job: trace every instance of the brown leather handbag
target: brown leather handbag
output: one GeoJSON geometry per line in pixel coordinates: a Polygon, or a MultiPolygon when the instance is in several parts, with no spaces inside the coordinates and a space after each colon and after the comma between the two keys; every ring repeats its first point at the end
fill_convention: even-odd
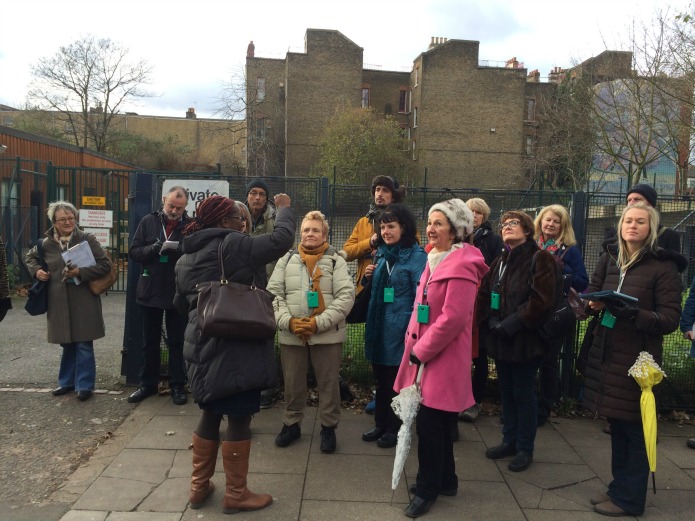
{"type": "Polygon", "coordinates": [[[198,326],[203,334],[208,337],[251,340],[266,340],[274,337],[276,330],[276,325],[272,302],[275,296],[265,289],[257,287],[255,283],[248,285],[228,281],[224,273],[222,250],[222,241],[218,249],[221,277],[219,281],[210,281],[197,284],[196,288],[198,292],[197,311],[198,326]]]}
{"type": "Polygon", "coordinates": [[[99,278],[88,281],[90,291],[95,295],[100,295],[104,293],[113,286],[113,284],[117,281],[118,275],[118,269],[106,250],[105,254],[110,265],[110,271],[105,275],[99,278]]]}

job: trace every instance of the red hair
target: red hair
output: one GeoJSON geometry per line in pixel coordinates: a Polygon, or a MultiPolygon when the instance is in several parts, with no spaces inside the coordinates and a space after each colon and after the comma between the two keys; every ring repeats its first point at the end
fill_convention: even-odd
{"type": "Polygon", "coordinates": [[[183,235],[187,236],[197,231],[208,228],[216,227],[221,220],[225,217],[235,215],[239,212],[235,203],[232,199],[222,196],[212,196],[196,203],[196,217],[184,228],[183,235]]]}

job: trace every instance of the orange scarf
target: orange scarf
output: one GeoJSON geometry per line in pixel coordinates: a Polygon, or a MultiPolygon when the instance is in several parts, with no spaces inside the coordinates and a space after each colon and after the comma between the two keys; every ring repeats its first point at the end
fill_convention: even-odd
{"type": "Polygon", "coordinates": [[[322,272],[318,266],[318,262],[322,257],[324,253],[330,245],[327,242],[314,249],[306,249],[300,244],[298,249],[301,261],[306,267],[311,278],[312,290],[318,292],[319,306],[316,308],[311,309],[311,317],[322,313],[325,309],[325,302],[320,287],[320,280],[322,272]]]}

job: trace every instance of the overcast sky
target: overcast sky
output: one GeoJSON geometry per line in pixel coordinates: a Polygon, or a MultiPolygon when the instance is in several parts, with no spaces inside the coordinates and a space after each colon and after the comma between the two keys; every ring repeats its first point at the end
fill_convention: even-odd
{"type": "Polygon", "coordinates": [[[41,58],[53,56],[60,48],[88,35],[109,38],[128,47],[132,58],[145,58],[154,68],[150,89],[159,95],[125,109],[140,114],[183,117],[188,107],[194,107],[199,117],[215,117],[216,99],[223,83],[243,68],[248,42],[254,40],[257,57],[283,58],[287,51],[303,52],[306,28],[337,30],[364,49],[364,64],[391,70],[409,70],[415,57],[426,50],[432,36],[480,41],[480,60],[504,61],[515,56],[529,70],[538,69],[544,79],[555,65],[566,68],[608,48],[626,50],[627,32],[633,18],[650,21],[658,7],[678,12],[688,4],[687,0],[377,0],[367,2],[355,0],[198,0],[192,1],[170,0],[4,0],[0,9],[0,104],[18,107],[24,103],[32,65],[41,58]]]}

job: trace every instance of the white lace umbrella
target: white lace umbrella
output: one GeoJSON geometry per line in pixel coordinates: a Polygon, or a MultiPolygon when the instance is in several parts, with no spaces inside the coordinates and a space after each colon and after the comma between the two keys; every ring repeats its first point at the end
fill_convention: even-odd
{"type": "Polygon", "coordinates": [[[399,430],[394,462],[392,477],[392,490],[396,491],[411,445],[411,427],[414,421],[422,399],[420,385],[424,364],[420,364],[414,384],[401,390],[399,394],[393,398],[391,406],[397,416],[402,420],[402,424],[399,430]]]}

